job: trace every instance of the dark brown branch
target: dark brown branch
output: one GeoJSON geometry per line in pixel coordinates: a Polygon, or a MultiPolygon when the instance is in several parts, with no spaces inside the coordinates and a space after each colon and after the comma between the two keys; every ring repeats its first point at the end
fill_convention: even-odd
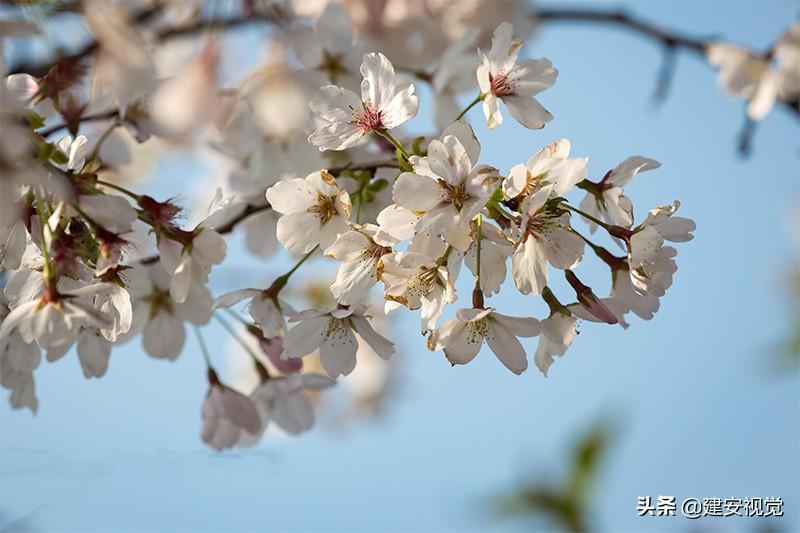
{"type": "MultiPolygon", "coordinates": [[[[73,61],[79,61],[94,53],[99,48],[99,44],[96,40],[92,39],[76,52],[71,54],[62,55],[44,62],[13,64],[9,66],[7,74],[26,73],[36,77],[43,77],[55,64],[73,61]]],[[[156,17],[161,11],[161,6],[157,5],[153,7],[142,11],[133,17],[132,22],[134,25],[144,24],[156,17]]]]}
{"type": "Polygon", "coordinates": [[[396,158],[391,160],[365,163],[351,163],[338,167],[332,167],[328,169],[329,173],[335,176],[337,176],[346,171],[354,171],[376,170],[380,168],[401,168],[396,158]]]}
{"type": "MultiPolygon", "coordinates": [[[[704,39],[691,36],[663,28],[635,17],[624,11],[604,11],[587,8],[540,8],[535,11],[532,17],[541,22],[583,22],[614,26],[628,30],[655,41],[669,50],[683,49],[703,57],[709,44],[715,39],[711,36],[704,39]]],[[[792,100],[779,102],[789,111],[800,117],[800,98],[792,100]]],[[[663,78],[659,83],[664,84],[663,78]]]]}
{"type": "MultiPolygon", "coordinates": [[[[244,211],[226,223],[215,228],[214,228],[216,232],[222,235],[230,233],[234,230],[236,226],[252,215],[266,210],[270,208],[269,203],[265,202],[264,203],[252,204],[247,204],[244,211]]],[[[139,260],[139,264],[147,265],[156,263],[159,259],[159,255],[153,255],[139,260]]]]}
{"type": "MultiPolygon", "coordinates": [[[[254,15],[250,16],[240,16],[219,20],[201,20],[190,25],[165,29],[156,34],[156,41],[165,41],[170,39],[202,33],[203,31],[232,29],[254,24],[274,23],[274,19],[264,16],[254,15]]],[[[75,53],[63,55],[43,62],[23,63],[14,64],[9,67],[8,74],[21,73],[27,73],[37,77],[42,77],[56,64],[71,61],[81,61],[91,55],[99,49],[99,43],[95,40],[91,40],[75,53]]],[[[152,9],[144,12],[135,18],[136,24],[146,23],[159,9],[152,9]]]]}
{"type": "MultiPolygon", "coordinates": [[[[78,121],[79,123],[100,122],[114,119],[118,117],[119,113],[118,109],[112,109],[112,110],[92,115],[86,115],[81,117],[78,121]]],[[[68,128],[68,124],[64,123],[62,123],[46,128],[38,132],[37,133],[43,137],[47,137],[60,130],[68,128]]]]}
{"type": "MultiPolygon", "coordinates": [[[[223,235],[230,233],[242,222],[249,217],[254,214],[270,209],[269,203],[265,202],[256,204],[247,204],[244,210],[238,215],[226,223],[215,228],[216,232],[223,235]]],[[[380,168],[400,168],[396,160],[369,163],[357,164],[350,164],[339,167],[333,167],[327,170],[335,176],[340,174],[345,171],[350,171],[373,170],[380,168]]],[[[140,264],[147,265],[156,263],[159,259],[159,255],[153,255],[139,260],[140,264]]]]}
{"type": "Polygon", "coordinates": [[[232,232],[236,226],[250,216],[257,213],[270,209],[269,203],[265,202],[264,203],[254,204],[248,204],[243,212],[238,215],[231,220],[215,229],[219,234],[227,234],[232,232]]]}
{"type": "Polygon", "coordinates": [[[589,9],[553,9],[541,8],[534,13],[534,18],[543,21],[565,21],[599,23],[618,26],[635,32],[661,42],[664,46],[685,48],[701,55],[705,54],[705,49],[710,39],[700,39],[664,29],[636,18],[623,11],[604,11],[589,9]]]}

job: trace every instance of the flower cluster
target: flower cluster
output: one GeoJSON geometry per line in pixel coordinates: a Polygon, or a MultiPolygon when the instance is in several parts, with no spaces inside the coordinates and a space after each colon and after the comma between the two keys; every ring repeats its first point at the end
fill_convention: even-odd
{"type": "Polygon", "coordinates": [[[652,319],[677,269],[673,243],[691,240],[694,222],[676,215],[680,203],[653,208],[640,223],[625,190],[637,174],[660,166],[652,159],[635,155],[592,182],[585,157],[570,157],[570,142],[560,138],[508,170],[481,162],[481,145],[467,119],[469,110],[480,103],[489,130],[504,124],[500,103],[521,126],[538,131],[554,118],[535,97],[555,84],[558,72],[548,59],[520,59],[523,43],[508,22],[488,21],[464,11],[446,27],[462,26],[430,60],[397,47],[396,27],[362,23],[336,4],[329,5],[314,25],[282,29],[298,61],[293,64],[273,55],[236,89],[219,89],[220,44],[212,37],[174,78],[157,79],[155,63],[123,10],[102,1],[87,22],[99,45],[91,84],[83,64],[58,64],[42,79],[20,73],[6,77],[0,91],[5,136],[0,151],[3,193],[0,197],[0,264],[4,283],[0,305],[0,384],[11,391],[12,406],[38,409],[33,376],[44,351],[49,362],[62,358],[74,346],[85,377],[105,375],[113,346],[138,336],[149,357],[174,360],[184,351],[187,325],[194,329],[207,364],[208,393],[202,406],[202,439],[216,450],[254,444],[271,424],[293,435],[311,428],[315,415],[310,397],[365,364],[367,353],[388,361],[398,348],[379,331],[373,297],[380,293],[383,312],[420,311],[420,330],[430,351],[441,351],[452,365],[468,364],[485,342],[504,366],[517,375],[528,369],[528,357],[522,339],[536,338],[534,362],[542,374],[573,343],[578,319],[626,326],[629,313],[652,319]],[[233,161],[225,195],[219,190],[203,220],[188,225],[178,201],[135,192],[122,180],[112,139],[123,130],[138,145],[153,137],[188,145],[208,145],[233,161]],[[298,259],[294,267],[263,286],[239,288],[215,298],[208,286],[212,269],[223,263],[227,251],[223,233],[243,227],[248,250],[264,258],[275,254],[278,242],[298,259]],[[250,355],[257,384],[246,392],[221,379],[199,330],[215,317],[250,355]],[[286,290],[295,271],[321,256],[337,268],[328,304],[297,310],[286,290]],[[549,312],[543,318],[510,316],[485,302],[513,285],[521,294],[542,299],[549,312]],[[431,83],[440,134],[413,136],[404,130],[420,109],[417,82],[431,83]],[[576,273],[588,249],[610,269],[609,296],[599,297],[576,273]],[[99,134],[77,135],[86,117],[98,115],[108,124],[99,134]],[[599,229],[623,251],[616,254],[592,240],[599,229]],[[459,302],[458,279],[470,277],[471,293],[459,302]],[[573,294],[557,296],[553,278],[560,276],[573,294]],[[459,112],[456,98],[470,90],[475,98],[459,112]],[[54,140],[58,122],[73,133],[54,140]],[[568,199],[578,188],[586,195],[577,205],[568,199]]]}
{"type": "Polygon", "coordinates": [[[719,68],[719,84],[731,96],[748,101],[747,115],[750,120],[757,121],[762,120],[771,110],[778,100],[789,101],[800,96],[800,24],[794,24],[787,29],[776,44],[760,55],[742,46],[719,41],[709,44],[706,49],[706,55],[710,63],[719,68]]]}

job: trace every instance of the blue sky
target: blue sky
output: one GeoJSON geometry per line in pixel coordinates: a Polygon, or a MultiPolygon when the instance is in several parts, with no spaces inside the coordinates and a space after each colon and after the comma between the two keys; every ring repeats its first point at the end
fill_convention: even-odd
{"type": "MultiPolygon", "coordinates": [[[[206,387],[198,348],[191,340],[180,360],[171,364],[146,358],[136,341],[113,351],[109,373],[100,381],[84,381],[74,354],[37,371],[41,409],[36,418],[0,405],[0,524],[36,530],[82,531],[179,529],[184,530],[392,531],[513,530],[527,525],[491,517],[490,498],[532,477],[559,479],[574,440],[595,421],[611,416],[620,428],[592,499],[592,526],[601,531],[687,531],[694,528],[753,531],[762,524],[753,519],[690,522],[680,518],[637,518],[635,508],[637,495],[674,495],[679,498],[781,496],[787,517],[770,523],[785,531],[800,528],[800,390],[797,368],[778,370],[775,346],[789,330],[788,297],[783,275],[798,250],[788,229],[789,212],[799,199],[797,120],[777,109],[758,128],[752,157],[743,161],[736,152],[736,138],[743,120],[743,105],[721,94],[712,71],[696,57],[681,53],[668,99],[659,107],[650,100],[661,57],[658,47],[632,34],[601,27],[561,24],[542,29],[525,53],[549,57],[560,72],[557,84],[539,99],[556,117],[543,131],[528,131],[509,120],[495,132],[484,131],[479,110],[469,114],[483,145],[481,160],[506,170],[559,137],[569,138],[574,154],[589,156],[590,177],[596,179],[629,155],[645,155],[662,161],[662,168],[639,176],[628,190],[639,220],[652,207],[680,199],[682,214],[697,221],[696,239],[679,247],[679,271],[657,317],[648,323],[633,318],[630,330],[586,324],[567,355],[555,363],[546,379],[533,369],[519,377],[509,372],[485,349],[471,365],[452,369],[441,354],[428,352],[416,334],[418,316],[402,311],[394,331],[404,381],[386,417],[341,431],[319,428],[299,438],[266,440],[256,450],[217,454],[199,442],[200,406],[206,387]]],[[[770,44],[798,13],[793,2],[615,2],[650,20],[696,35],[719,35],[761,48],[770,44]]],[[[244,254],[235,235],[229,265],[214,276],[214,292],[266,280],[289,264],[286,255],[267,267],[244,254]]],[[[545,307],[535,298],[514,295],[510,286],[490,303],[508,314],[543,316],[545,307]]],[[[576,272],[600,292],[607,290],[608,272],[588,254],[576,272]]],[[[207,335],[215,358],[224,359],[227,341],[220,329],[210,325],[207,335]]],[[[411,126],[422,132],[430,123],[422,115],[411,126]]],[[[166,177],[186,168],[163,168],[166,177]]]]}

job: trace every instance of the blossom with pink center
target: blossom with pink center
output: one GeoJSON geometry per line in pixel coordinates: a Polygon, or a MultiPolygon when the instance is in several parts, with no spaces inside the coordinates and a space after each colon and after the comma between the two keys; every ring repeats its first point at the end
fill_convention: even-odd
{"type": "Polygon", "coordinates": [[[374,132],[383,132],[393,129],[414,117],[418,111],[419,101],[413,85],[399,86],[392,63],[382,53],[371,53],[365,55],[360,69],[364,79],[361,84],[361,99],[353,91],[333,85],[322,86],[320,92],[310,103],[311,109],[319,120],[319,126],[309,137],[309,142],[322,150],[343,150],[356,145],[368,134],[374,132]]]}
{"type": "Polygon", "coordinates": [[[533,96],[551,87],[555,82],[558,72],[547,58],[518,60],[517,56],[523,43],[522,39],[513,39],[513,26],[509,22],[504,22],[495,29],[492,41],[492,46],[487,55],[480,51],[481,62],[477,70],[477,77],[480,88],[487,125],[491,129],[501,124],[503,119],[500,113],[498,99],[502,100],[513,117],[524,126],[531,129],[541,129],[553,117],[533,96]]]}

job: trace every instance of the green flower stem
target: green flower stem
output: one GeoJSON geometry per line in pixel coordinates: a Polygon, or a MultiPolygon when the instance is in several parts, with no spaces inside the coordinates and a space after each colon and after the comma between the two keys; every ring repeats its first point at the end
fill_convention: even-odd
{"type": "Polygon", "coordinates": [[[195,325],[193,328],[206,364],[209,371],[213,371],[213,369],[207,347],[199,328],[195,325]]]}
{"type": "Polygon", "coordinates": [[[49,253],[49,248],[45,238],[45,227],[47,223],[47,218],[44,209],[43,197],[35,187],[33,189],[37,215],[40,226],[40,231],[41,247],[43,258],[43,276],[45,280],[45,285],[48,286],[54,282],[52,268],[49,253]]]}
{"type": "Polygon", "coordinates": [[[620,226],[608,224],[585,212],[566,203],[561,203],[560,205],[588,219],[602,227],[612,236],[629,242],[635,231],[620,226]]]}
{"type": "Polygon", "coordinates": [[[99,185],[113,189],[118,191],[138,201],[141,196],[125,188],[115,184],[98,179],[96,182],[99,185]]]}
{"type": "Polygon", "coordinates": [[[251,348],[246,342],[235,330],[232,325],[220,316],[219,313],[213,313],[213,316],[231,336],[250,356],[254,362],[260,362],[260,360],[251,348]]]}
{"type": "Polygon", "coordinates": [[[481,272],[481,254],[482,232],[482,214],[478,213],[476,225],[477,227],[476,248],[476,262],[475,285],[472,296],[474,308],[484,308],[484,295],[481,288],[480,274],[481,272]]]}
{"type": "Polygon", "coordinates": [[[240,315],[231,308],[224,308],[224,311],[234,319],[239,322],[246,327],[252,327],[253,325],[240,315]]]}
{"type": "Polygon", "coordinates": [[[385,139],[391,143],[404,157],[407,163],[410,159],[410,155],[399,141],[395,138],[387,131],[379,131],[378,134],[385,139]]]}
{"type": "Polygon", "coordinates": [[[306,261],[314,254],[319,247],[318,245],[300,259],[289,271],[278,277],[266,291],[271,297],[277,297],[278,294],[287,283],[289,279],[300,267],[306,261]]]}
{"type": "Polygon", "coordinates": [[[448,245],[443,255],[437,259],[436,263],[438,266],[442,266],[446,264],[453,249],[453,247],[449,245],[448,245]]]}
{"type": "Polygon", "coordinates": [[[574,212],[593,222],[607,230],[610,230],[610,225],[587,213],[566,203],[562,203],[561,206],[574,212]]]}
{"type": "Polygon", "coordinates": [[[456,118],[455,121],[461,120],[468,111],[484,99],[485,95],[483,93],[479,93],[478,96],[465,107],[456,118]]]}
{"type": "Polygon", "coordinates": [[[105,142],[110,136],[113,132],[120,124],[118,120],[114,120],[104,132],[96,144],[86,161],[89,162],[93,160],[97,157],[102,146],[105,142]]]}
{"type": "Polygon", "coordinates": [[[547,304],[550,309],[551,316],[557,313],[562,314],[566,316],[570,316],[571,312],[560,302],[552,291],[549,287],[545,286],[542,291],[541,295],[547,304]]]}
{"type": "Polygon", "coordinates": [[[618,257],[612,254],[608,249],[593,242],[588,238],[573,228],[570,228],[570,231],[581,238],[594,252],[597,256],[607,264],[613,270],[617,270],[621,268],[625,268],[626,262],[625,257],[618,257]]]}

